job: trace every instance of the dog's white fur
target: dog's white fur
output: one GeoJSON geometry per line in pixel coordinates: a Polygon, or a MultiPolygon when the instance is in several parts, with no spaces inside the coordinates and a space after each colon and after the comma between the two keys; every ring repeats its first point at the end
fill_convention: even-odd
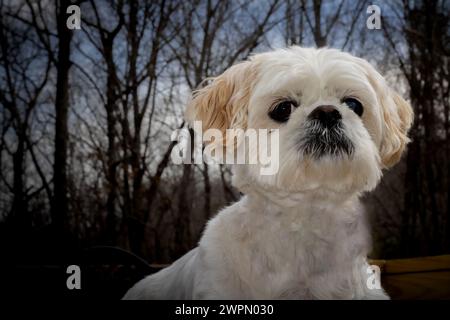
{"type": "Polygon", "coordinates": [[[276,175],[260,176],[259,165],[234,165],[233,184],[246,195],[238,202],[224,209],[209,221],[197,248],[193,249],[169,267],[140,281],[125,294],[125,299],[369,299],[388,298],[384,290],[368,289],[367,255],[370,249],[370,239],[363,209],[358,200],[361,193],[375,189],[383,170],[397,163],[408,141],[407,133],[412,121],[412,108],[388,86],[382,76],[366,61],[334,49],[291,48],[259,54],[227,70],[210,84],[196,93],[187,110],[189,121],[202,120],[205,129],[250,128],[280,129],[280,168],[276,175]],[[304,126],[311,111],[321,105],[333,105],[342,115],[343,132],[354,145],[354,154],[350,157],[326,155],[318,159],[299,153],[298,141],[305,133],[304,126]],[[286,123],[276,123],[267,114],[276,100],[281,98],[295,99],[299,105],[286,123]],[[343,97],[354,97],[363,103],[364,112],[361,118],[342,102],[343,97]]]}

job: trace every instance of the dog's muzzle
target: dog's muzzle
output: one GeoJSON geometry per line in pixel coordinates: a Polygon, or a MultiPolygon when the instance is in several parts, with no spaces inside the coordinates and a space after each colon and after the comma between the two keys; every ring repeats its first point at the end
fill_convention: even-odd
{"type": "Polygon", "coordinates": [[[316,107],[308,116],[304,129],[304,133],[300,140],[300,150],[304,155],[308,155],[316,159],[325,155],[340,156],[346,155],[351,156],[354,151],[354,144],[349,140],[344,131],[342,123],[342,117],[339,111],[334,107],[330,105],[316,107]]]}

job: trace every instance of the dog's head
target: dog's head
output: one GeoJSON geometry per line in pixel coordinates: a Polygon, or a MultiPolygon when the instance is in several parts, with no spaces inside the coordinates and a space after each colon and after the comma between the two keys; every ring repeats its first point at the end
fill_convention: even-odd
{"type": "Polygon", "coordinates": [[[314,49],[294,47],[288,49],[259,54],[242,63],[235,65],[216,78],[208,85],[195,93],[186,114],[189,121],[202,120],[203,129],[215,128],[224,132],[230,128],[279,130],[279,170],[273,175],[260,175],[259,164],[253,165],[236,166],[235,171],[240,180],[252,185],[289,192],[297,192],[320,189],[348,193],[367,191],[375,187],[381,176],[381,170],[397,163],[408,141],[407,132],[411,125],[413,116],[411,106],[387,85],[384,79],[369,63],[364,60],[334,49],[314,49]]]}

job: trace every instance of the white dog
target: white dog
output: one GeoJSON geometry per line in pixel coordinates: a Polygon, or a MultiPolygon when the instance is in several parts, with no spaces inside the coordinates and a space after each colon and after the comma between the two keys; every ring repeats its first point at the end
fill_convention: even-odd
{"type": "Polygon", "coordinates": [[[259,54],[230,68],[196,93],[187,110],[188,121],[201,120],[205,129],[251,128],[278,129],[280,140],[278,173],[266,176],[260,174],[258,165],[234,165],[233,185],[245,194],[240,201],[224,209],[209,221],[197,248],[193,249],[167,268],[140,281],[125,294],[125,299],[378,299],[389,298],[383,290],[369,288],[367,255],[370,249],[370,238],[359,196],[375,188],[382,174],[382,169],[390,167],[398,161],[408,141],[407,132],[412,122],[413,114],[410,105],[389,87],[381,75],[366,61],[333,49],[292,48],[259,54]]]}

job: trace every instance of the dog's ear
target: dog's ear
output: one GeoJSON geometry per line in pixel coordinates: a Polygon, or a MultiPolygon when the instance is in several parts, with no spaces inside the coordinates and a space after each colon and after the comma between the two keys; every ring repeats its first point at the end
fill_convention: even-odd
{"type": "Polygon", "coordinates": [[[245,61],[231,67],[218,77],[212,79],[211,83],[193,93],[193,97],[186,110],[185,117],[190,124],[196,121],[201,121],[203,130],[213,128],[221,130],[224,135],[227,128],[239,128],[246,129],[248,112],[248,103],[256,76],[256,69],[253,61],[245,61]]]}
{"type": "Polygon", "coordinates": [[[391,167],[399,161],[407,144],[410,140],[407,135],[413,121],[413,111],[409,103],[403,99],[400,95],[388,86],[385,80],[369,63],[359,58],[359,65],[363,67],[365,71],[369,81],[377,94],[378,100],[381,106],[380,114],[382,118],[382,132],[380,148],[380,154],[382,165],[386,168],[391,167]]]}
{"type": "Polygon", "coordinates": [[[387,168],[391,167],[399,161],[407,143],[410,141],[407,135],[413,121],[413,111],[409,103],[405,101],[402,97],[393,90],[389,88],[387,97],[382,99],[384,122],[382,142],[380,152],[383,165],[387,168]]]}

